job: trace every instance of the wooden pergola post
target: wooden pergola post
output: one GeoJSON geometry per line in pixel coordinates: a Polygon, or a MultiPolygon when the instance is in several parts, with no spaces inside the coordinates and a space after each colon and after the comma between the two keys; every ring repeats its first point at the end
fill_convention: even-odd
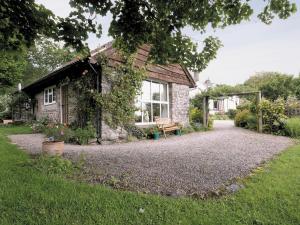
{"type": "Polygon", "coordinates": [[[208,108],[208,104],[209,96],[204,96],[203,101],[203,124],[204,128],[208,128],[208,113],[209,115],[208,108]]]}
{"type": "MultiPolygon", "coordinates": [[[[258,114],[258,132],[261,133],[263,132],[263,124],[262,113],[261,109],[259,109],[258,114]]],[[[260,90],[258,93],[257,91],[257,105],[258,107],[262,99],[262,95],[260,90]]]]}

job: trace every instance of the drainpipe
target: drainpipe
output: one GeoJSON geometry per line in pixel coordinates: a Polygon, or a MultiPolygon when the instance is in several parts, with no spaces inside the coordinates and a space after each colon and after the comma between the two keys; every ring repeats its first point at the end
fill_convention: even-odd
{"type": "MultiPolygon", "coordinates": [[[[97,143],[100,144],[101,144],[102,128],[102,111],[100,107],[98,105],[96,108],[96,133],[97,143]]],[[[97,93],[101,93],[102,91],[102,68],[100,65],[99,72],[98,72],[90,62],[88,59],[88,63],[90,67],[96,76],[96,89],[97,93]]]]}

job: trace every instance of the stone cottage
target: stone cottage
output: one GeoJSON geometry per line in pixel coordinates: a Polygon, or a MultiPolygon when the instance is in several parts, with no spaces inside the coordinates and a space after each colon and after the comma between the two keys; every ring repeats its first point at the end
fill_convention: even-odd
{"type": "MultiPolygon", "coordinates": [[[[147,126],[155,124],[154,117],[169,118],[174,122],[178,122],[186,126],[189,122],[188,116],[189,102],[189,88],[195,87],[195,83],[191,75],[184,66],[177,64],[161,65],[146,63],[150,50],[150,46],[144,45],[138,49],[134,59],[134,64],[139,67],[145,67],[147,78],[143,81],[141,95],[136,97],[136,105],[138,109],[135,113],[135,121],[137,126],[147,126]]],[[[111,42],[92,51],[90,58],[80,59],[76,59],[51,72],[47,75],[22,89],[31,99],[34,103],[31,110],[34,118],[38,120],[47,117],[56,122],[69,124],[76,119],[74,112],[75,99],[68,85],[64,85],[62,81],[67,78],[74,79],[88,72],[97,72],[97,64],[95,59],[100,53],[107,57],[109,66],[113,68],[117,64],[122,63],[122,58],[111,42]]],[[[126,136],[126,132],[122,129],[112,129],[106,125],[104,121],[101,121],[101,140],[114,140],[126,136]]],[[[100,80],[101,84],[101,91],[109,91],[109,86],[106,82],[105,75],[103,75],[100,80]]]]}

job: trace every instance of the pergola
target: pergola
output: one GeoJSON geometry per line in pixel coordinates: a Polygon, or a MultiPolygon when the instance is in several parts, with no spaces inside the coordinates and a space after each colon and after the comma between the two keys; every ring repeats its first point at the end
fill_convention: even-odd
{"type": "MultiPolygon", "coordinates": [[[[255,95],[256,95],[257,100],[256,103],[257,107],[260,104],[262,97],[261,91],[252,91],[250,92],[231,93],[227,94],[221,94],[214,97],[223,97],[236,96],[255,95]]],[[[203,99],[203,124],[207,129],[208,125],[209,109],[208,107],[210,95],[206,95],[203,99]]],[[[262,133],[263,129],[262,130],[263,125],[262,118],[262,112],[263,111],[259,110],[258,115],[258,122],[257,120],[258,126],[258,132],[261,133],[262,133]]]]}

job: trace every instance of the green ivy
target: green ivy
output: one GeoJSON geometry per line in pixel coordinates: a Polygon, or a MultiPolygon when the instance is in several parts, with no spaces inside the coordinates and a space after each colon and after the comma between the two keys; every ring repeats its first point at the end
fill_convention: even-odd
{"type": "Polygon", "coordinates": [[[134,112],[137,110],[134,106],[135,97],[140,91],[142,83],[145,77],[145,69],[136,68],[134,65],[134,58],[130,56],[124,56],[124,63],[121,64],[112,69],[107,67],[106,61],[101,57],[98,58],[98,63],[102,64],[102,70],[104,78],[110,87],[110,91],[102,91],[102,93],[94,93],[94,98],[96,102],[96,105],[102,109],[103,117],[104,120],[110,127],[115,128],[119,126],[123,127],[133,122],[134,120],[134,112]]]}

